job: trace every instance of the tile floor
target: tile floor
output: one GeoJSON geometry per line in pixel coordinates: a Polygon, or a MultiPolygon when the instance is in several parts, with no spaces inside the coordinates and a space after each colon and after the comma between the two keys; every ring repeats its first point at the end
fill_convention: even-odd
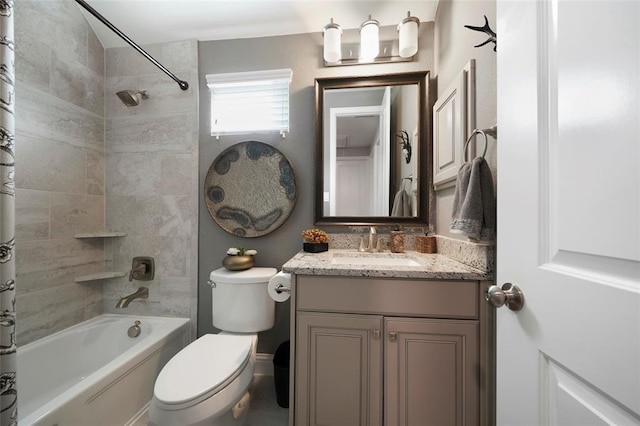
{"type": "Polygon", "coordinates": [[[276,401],[276,396],[274,382],[274,377],[270,375],[255,375],[250,391],[252,397],[251,402],[251,406],[247,417],[246,426],[288,426],[288,409],[279,407],[276,401]]]}
{"type": "MultiPolygon", "coordinates": [[[[245,426],[288,426],[288,409],[279,407],[276,400],[274,377],[269,375],[255,375],[250,388],[251,398],[251,406],[246,421],[245,426]]],[[[148,413],[144,413],[146,414],[139,418],[130,426],[149,426],[148,413]]]]}

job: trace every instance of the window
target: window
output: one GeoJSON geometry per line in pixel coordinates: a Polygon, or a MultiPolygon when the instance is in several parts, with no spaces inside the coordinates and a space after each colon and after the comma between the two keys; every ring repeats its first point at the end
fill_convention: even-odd
{"type": "Polygon", "coordinates": [[[236,73],[212,74],[207,75],[207,83],[211,93],[211,134],[217,137],[224,134],[236,134],[258,132],[279,132],[284,138],[289,129],[289,86],[292,76],[291,69],[274,70],[236,73]]]}

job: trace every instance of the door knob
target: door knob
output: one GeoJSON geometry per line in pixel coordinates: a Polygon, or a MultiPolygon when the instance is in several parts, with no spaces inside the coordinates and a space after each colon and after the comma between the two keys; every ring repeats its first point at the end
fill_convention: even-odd
{"type": "Polygon", "coordinates": [[[510,283],[505,283],[501,288],[495,285],[490,287],[485,294],[485,299],[492,307],[499,308],[506,304],[509,309],[513,311],[517,311],[521,310],[524,304],[524,296],[521,290],[517,286],[510,283]]]}

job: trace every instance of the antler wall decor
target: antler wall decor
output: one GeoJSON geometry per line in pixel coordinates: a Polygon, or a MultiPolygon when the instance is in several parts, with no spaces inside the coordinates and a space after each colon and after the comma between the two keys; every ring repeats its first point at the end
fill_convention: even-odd
{"type": "Polygon", "coordinates": [[[485,45],[491,42],[494,43],[494,52],[497,51],[497,35],[490,27],[486,15],[484,15],[485,22],[484,26],[480,27],[468,25],[464,25],[464,27],[472,30],[481,32],[485,33],[489,35],[488,39],[482,43],[473,47],[480,47],[485,45]]]}
{"type": "Polygon", "coordinates": [[[404,130],[402,130],[400,134],[396,135],[396,137],[400,138],[402,142],[398,142],[402,145],[402,149],[405,155],[405,160],[407,164],[411,161],[412,150],[410,142],[408,133],[404,130]]]}

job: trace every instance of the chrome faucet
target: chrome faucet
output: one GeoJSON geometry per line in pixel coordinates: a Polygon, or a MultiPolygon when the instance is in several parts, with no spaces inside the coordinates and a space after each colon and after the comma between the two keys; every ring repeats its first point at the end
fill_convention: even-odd
{"type": "Polygon", "coordinates": [[[127,296],[121,296],[120,300],[117,303],[116,308],[126,308],[132,300],[139,298],[147,299],[149,296],[149,291],[147,287],[139,287],[136,292],[127,296]]]}
{"type": "Polygon", "coordinates": [[[373,252],[375,250],[374,243],[374,237],[376,234],[376,228],[373,226],[371,226],[369,232],[369,237],[368,248],[367,248],[369,252],[373,252]]]}

